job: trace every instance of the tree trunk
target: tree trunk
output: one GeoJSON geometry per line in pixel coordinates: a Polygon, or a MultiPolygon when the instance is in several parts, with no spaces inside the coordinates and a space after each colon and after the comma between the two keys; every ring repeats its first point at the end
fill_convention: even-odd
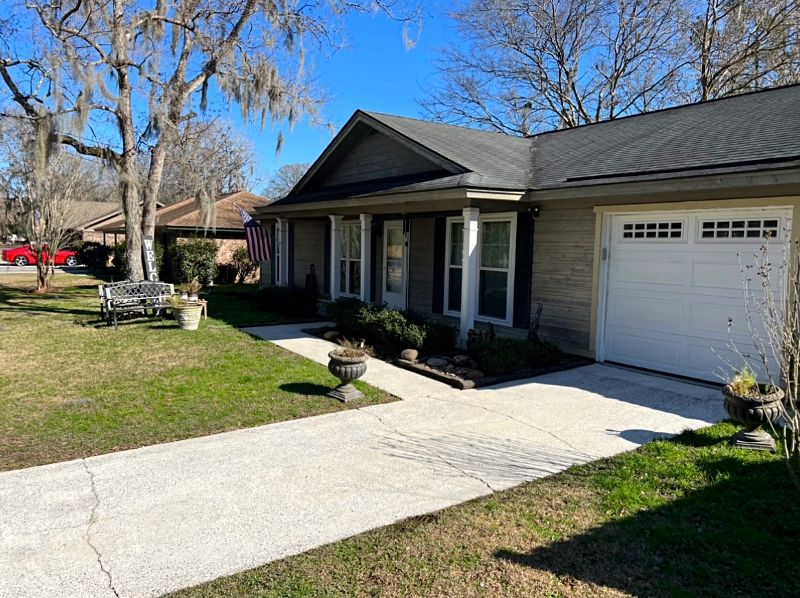
{"type": "Polygon", "coordinates": [[[130,280],[144,280],[144,275],[142,256],[141,233],[140,227],[141,212],[138,189],[135,179],[130,179],[136,175],[135,171],[129,174],[121,172],[121,190],[123,202],[123,210],[125,215],[126,277],[130,280]]]}
{"type": "Polygon", "coordinates": [[[141,229],[143,235],[155,237],[155,228],[157,204],[157,200],[163,174],[166,155],[166,144],[161,139],[151,151],[150,162],[143,200],[143,208],[141,229]]]}

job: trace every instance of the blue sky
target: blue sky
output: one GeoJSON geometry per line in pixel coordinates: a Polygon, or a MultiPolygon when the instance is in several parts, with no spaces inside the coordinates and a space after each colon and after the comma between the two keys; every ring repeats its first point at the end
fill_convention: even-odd
{"type": "MultiPolygon", "coordinates": [[[[422,115],[416,100],[423,95],[423,87],[433,80],[435,49],[445,43],[452,34],[452,25],[438,7],[442,5],[438,2],[427,2],[422,32],[415,47],[407,50],[403,43],[400,25],[382,14],[350,16],[345,23],[349,48],[340,50],[327,60],[316,60],[315,74],[321,85],[333,99],[322,109],[325,120],[333,123],[337,131],[357,108],[414,117],[422,115]]],[[[284,129],[284,146],[279,156],[274,155],[278,128],[273,129],[268,125],[262,130],[256,125],[243,124],[238,116],[238,108],[234,107],[231,117],[236,127],[254,143],[258,159],[256,178],[266,179],[272,171],[283,164],[314,161],[332,138],[331,133],[326,127],[311,127],[305,122],[298,123],[291,132],[284,129]]]]}

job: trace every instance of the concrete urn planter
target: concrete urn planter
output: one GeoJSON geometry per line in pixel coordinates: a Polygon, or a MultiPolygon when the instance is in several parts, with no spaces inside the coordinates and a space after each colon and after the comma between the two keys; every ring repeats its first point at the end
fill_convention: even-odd
{"type": "Polygon", "coordinates": [[[173,307],[172,309],[176,320],[182,330],[197,330],[199,325],[202,311],[202,305],[198,304],[186,304],[178,307],[173,307]]]}
{"type": "Polygon", "coordinates": [[[353,381],[363,376],[367,369],[367,354],[351,349],[335,349],[328,354],[329,358],[328,368],[331,373],[340,380],[341,384],[327,394],[331,397],[345,403],[359,398],[364,395],[352,385],[353,381]]]}
{"type": "Polygon", "coordinates": [[[744,396],[736,393],[727,384],[723,389],[725,410],[732,419],[743,425],[744,429],[736,433],[730,440],[734,446],[755,450],[763,450],[776,451],[776,444],[771,435],[761,428],[764,424],[775,426],[781,417],[781,403],[784,398],[783,390],[772,387],[768,393],[765,385],[759,385],[760,394],[744,396]]]}

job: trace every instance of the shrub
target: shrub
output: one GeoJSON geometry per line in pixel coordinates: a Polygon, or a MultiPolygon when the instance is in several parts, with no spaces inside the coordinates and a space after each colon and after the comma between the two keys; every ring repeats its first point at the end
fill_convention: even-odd
{"type": "Polygon", "coordinates": [[[233,268],[235,275],[235,282],[240,283],[244,283],[246,279],[255,273],[259,266],[258,262],[251,260],[246,246],[239,246],[233,251],[231,259],[228,265],[233,268]]]}
{"type": "Polygon", "coordinates": [[[216,275],[214,280],[216,284],[225,284],[234,283],[236,278],[236,272],[234,268],[231,264],[217,264],[217,270],[216,275]]]}
{"type": "Polygon", "coordinates": [[[470,355],[478,364],[479,369],[488,375],[503,375],[512,373],[532,367],[541,367],[555,364],[561,359],[562,354],[558,347],[550,343],[535,343],[530,341],[501,337],[471,335],[468,345],[470,355]]]}
{"type": "Polygon", "coordinates": [[[383,305],[371,304],[364,304],[359,314],[359,319],[364,329],[364,337],[370,344],[382,347],[393,353],[409,348],[420,350],[425,340],[425,328],[417,324],[409,323],[405,315],[400,311],[383,305]]]}
{"type": "MultiPolygon", "coordinates": [[[[112,261],[111,266],[115,277],[121,279],[126,276],[126,268],[127,264],[126,255],[126,244],[124,241],[112,246],[110,250],[112,254],[112,261]]],[[[156,260],[158,267],[160,273],[162,269],[164,260],[164,246],[157,242],[154,244],[156,255],[156,260]]]]}
{"type": "Polygon", "coordinates": [[[329,304],[328,313],[336,323],[337,329],[346,336],[363,339],[386,354],[394,356],[403,349],[411,348],[419,350],[423,348],[428,331],[428,325],[419,316],[388,307],[384,305],[365,303],[350,299],[342,299],[329,304]]]}
{"type": "Polygon", "coordinates": [[[426,334],[422,349],[425,354],[449,353],[454,351],[458,334],[458,330],[454,327],[442,322],[430,321],[425,324],[426,334]]]}
{"type": "Polygon", "coordinates": [[[201,239],[195,239],[185,242],[171,244],[170,249],[172,268],[171,278],[176,282],[182,283],[197,279],[203,284],[207,284],[214,280],[217,266],[216,261],[218,247],[213,240],[201,239]]]}
{"type": "Polygon", "coordinates": [[[100,272],[107,269],[109,260],[111,256],[112,248],[104,244],[92,241],[85,241],[78,244],[76,248],[78,261],[87,267],[91,272],[100,272]]]}
{"type": "Polygon", "coordinates": [[[345,298],[328,303],[327,309],[330,319],[334,321],[338,330],[346,336],[359,336],[363,327],[359,326],[358,321],[359,312],[364,305],[361,301],[345,298]],[[355,332],[358,328],[359,333],[355,332]]]}
{"type": "Polygon", "coordinates": [[[306,317],[315,315],[317,312],[317,297],[314,293],[301,287],[267,287],[258,292],[258,300],[265,309],[276,312],[284,316],[297,317],[306,317]]]}

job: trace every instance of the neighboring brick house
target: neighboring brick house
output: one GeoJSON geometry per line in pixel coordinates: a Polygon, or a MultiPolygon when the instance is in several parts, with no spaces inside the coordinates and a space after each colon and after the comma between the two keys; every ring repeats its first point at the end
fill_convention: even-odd
{"type": "MultiPolygon", "coordinates": [[[[156,240],[166,246],[174,240],[178,242],[196,238],[213,239],[219,247],[217,262],[221,264],[229,262],[236,247],[246,245],[242,219],[237,206],[248,212],[253,212],[256,207],[265,206],[268,202],[267,198],[244,191],[238,191],[218,195],[210,209],[203,209],[193,197],[168,206],[162,206],[157,210],[155,232],[156,240]]],[[[116,217],[103,222],[96,227],[96,231],[107,239],[112,235],[120,240],[124,240],[124,218],[119,213],[116,217]]]]}

